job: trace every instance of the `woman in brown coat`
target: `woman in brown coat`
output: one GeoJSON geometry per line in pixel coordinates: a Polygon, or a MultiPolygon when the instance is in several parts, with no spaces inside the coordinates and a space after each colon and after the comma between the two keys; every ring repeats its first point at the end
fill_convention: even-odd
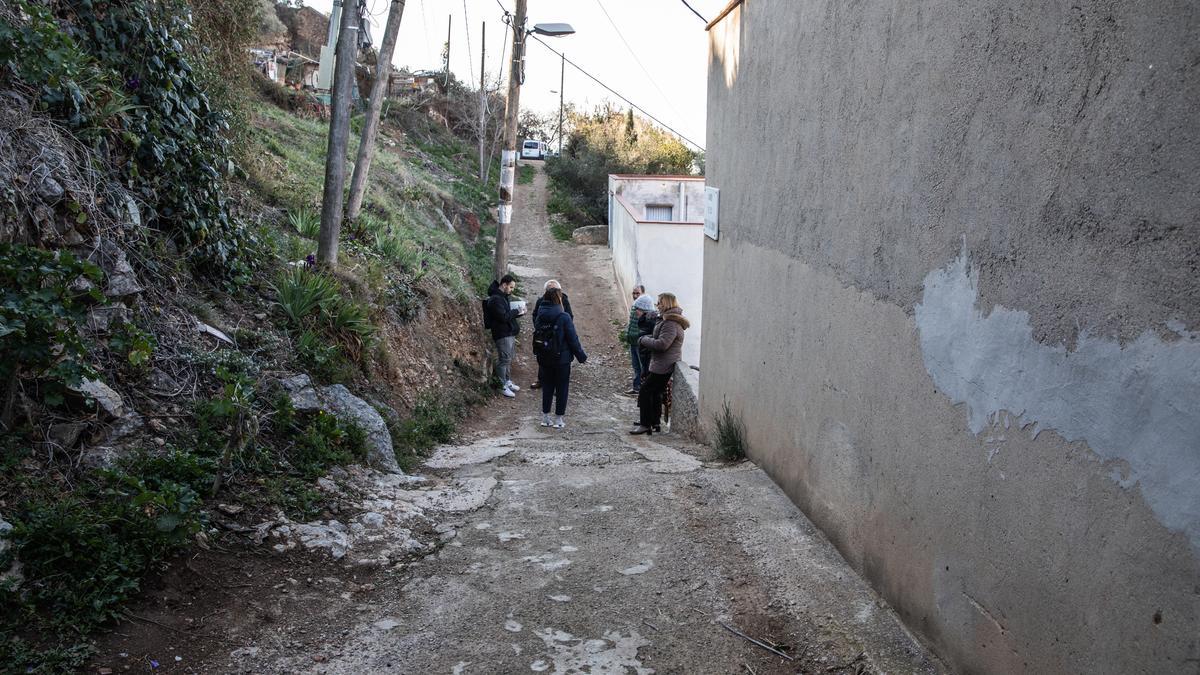
{"type": "Polygon", "coordinates": [[[651,353],[648,378],[643,380],[638,399],[640,417],[638,425],[631,430],[631,434],[652,434],[654,428],[661,424],[662,396],[681,356],[685,333],[690,324],[684,316],[675,295],[670,293],[663,293],[658,296],[657,308],[662,318],[652,335],[642,336],[638,342],[639,346],[650,349],[651,353]]]}

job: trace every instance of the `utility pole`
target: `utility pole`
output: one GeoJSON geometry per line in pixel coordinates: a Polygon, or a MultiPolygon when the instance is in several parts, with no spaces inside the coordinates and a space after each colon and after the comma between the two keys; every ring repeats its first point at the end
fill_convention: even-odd
{"type": "Polygon", "coordinates": [[[445,70],[445,77],[444,88],[448,89],[450,70],[450,57],[451,37],[452,15],[448,15],[448,24],[446,45],[445,70]]]}
{"type": "MultiPolygon", "coordinates": [[[[354,86],[354,68],[358,41],[357,36],[358,12],[353,7],[343,7],[337,41],[332,94],[332,106],[328,138],[325,176],[320,229],[318,240],[318,263],[331,268],[336,267],[340,230],[342,219],[342,204],[346,165],[346,153],[349,130],[351,96],[354,86]]],[[[334,0],[335,6],[355,0],[334,0]]]]}
{"type": "Polygon", "coordinates": [[[519,94],[523,76],[523,67],[527,0],[515,0],[515,12],[512,18],[513,40],[508,91],[505,114],[505,135],[501,161],[497,233],[494,266],[494,276],[498,280],[507,273],[508,229],[511,222],[517,155],[517,130],[519,114],[519,94]]]}
{"type": "Polygon", "coordinates": [[[560,110],[558,130],[558,138],[559,142],[558,155],[561,157],[563,146],[563,120],[564,98],[565,72],[565,51],[562,54],[562,62],[560,74],[560,110]]]}
{"type": "Polygon", "coordinates": [[[376,65],[376,72],[369,99],[362,135],[352,176],[349,197],[345,216],[352,221],[358,217],[364,199],[368,174],[373,158],[382,104],[386,96],[392,68],[391,62],[405,5],[405,0],[391,0],[390,10],[376,65]]]}
{"type": "Polygon", "coordinates": [[[485,69],[486,61],[485,57],[486,49],[486,22],[481,22],[481,60],[479,106],[479,165],[480,183],[486,183],[488,176],[488,169],[485,158],[485,141],[487,129],[486,119],[487,115],[487,102],[485,69]]]}

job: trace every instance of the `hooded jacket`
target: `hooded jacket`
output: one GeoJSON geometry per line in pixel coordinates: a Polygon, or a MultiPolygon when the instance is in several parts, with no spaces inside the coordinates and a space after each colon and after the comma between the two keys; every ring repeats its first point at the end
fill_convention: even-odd
{"type": "Polygon", "coordinates": [[[537,319],[537,325],[549,325],[560,324],[562,328],[563,348],[560,354],[559,365],[569,364],[573,358],[584,364],[588,358],[581,345],[572,319],[560,305],[542,304],[537,319]]]}
{"type": "Polygon", "coordinates": [[[690,322],[683,316],[681,307],[674,307],[663,312],[661,316],[662,320],[656,326],[652,335],[639,338],[638,344],[651,350],[652,354],[649,369],[650,373],[667,374],[671,372],[674,366],[681,358],[682,348],[686,329],[690,326],[690,322]]]}
{"type": "Polygon", "coordinates": [[[493,340],[499,340],[506,337],[516,336],[520,330],[517,318],[520,314],[518,310],[511,309],[509,303],[509,295],[504,293],[501,289],[498,281],[493,281],[488,290],[488,301],[487,308],[493,340]]]}
{"type": "MultiPolygon", "coordinates": [[[[540,297],[536,300],[532,314],[532,320],[536,323],[540,311],[542,307],[549,307],[549,304],[545,303],[543,297],[540,297]]],[[[567,314],[574,318],[573,312],[568,297],[566,293],[562,293],[563,308],[567,314]]]]}

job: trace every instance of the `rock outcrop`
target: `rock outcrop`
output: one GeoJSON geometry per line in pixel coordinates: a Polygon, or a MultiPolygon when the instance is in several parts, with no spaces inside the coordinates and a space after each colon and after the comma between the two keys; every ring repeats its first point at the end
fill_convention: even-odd
{"type": "Polygon", "coordinates": [[[403,473],[396,460],[390,434],[385,421],[378,411],[364,400],[354,395],[344,385],[314,386],[309,376],[302,374],[281,381],[281,385],[286,390],[293,405],[297,410],[306,411],[321,410],[357,425],[366,433],[368,449],[367,463],[374,468],[393,473],[403,473]]]}

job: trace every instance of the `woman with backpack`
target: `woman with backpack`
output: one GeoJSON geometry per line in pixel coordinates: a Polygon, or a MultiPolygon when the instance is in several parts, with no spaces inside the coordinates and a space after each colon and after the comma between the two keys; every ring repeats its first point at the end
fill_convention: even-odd
{"type": "Polygon", "coordinates": [[[648,378],[644,379],[638,399],[640,422],[629,432],[635,435],[652,434],[655,427],[661,425],[662,409],[662,396],[681,356],[685,333],[690,324],[684,316],[675,295],[671,293],[663,293],[658,296],[657,308],[662,319],[655,327],[652,335],[639,337],[638,345],[651,351],[648,378]]]}
{"type": "Polygon", "coordinates": [[[571,316],[564,311],[562,291],[557,288],[548,288],[539,307],[534,329],[534,350],[537,357],[542,383],[542,415],[541,426],[561,429],[565,427],[564,417],[568,398],[571,363],[576,358],[581,364],[586,362],[587,356],[580,344],[571,316]],[[554,405],[554,418],[550,414],[552,401],[554,405]]]}

